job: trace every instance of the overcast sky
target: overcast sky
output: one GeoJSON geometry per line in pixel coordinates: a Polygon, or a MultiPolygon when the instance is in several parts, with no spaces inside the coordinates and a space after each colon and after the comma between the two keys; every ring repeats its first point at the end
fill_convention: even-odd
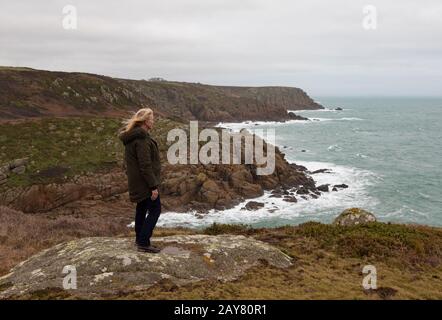
{"type": "Polygon", "coordinates": [[[33,67],[40,69],[89,72],[125,78],[144,79],[157,76],[171,80],[231,85],[281,85],[301,87],[314,97],[329,95],[442,95],[442,0],[436,0],[346,0],[156,0],[110,0],[102,1],[74,0],[68,1],[50,0],[34,1],[28,0],[12,1],[0,0],[0,65],[33,67]],[[69,4],[75,5],[78,15],[78,30],[65,30],[62,25],[63,17],[62,8],[69,4]],[[362,25],[364,4],[377,7],[377,30],[365,30],[362,25]]]}

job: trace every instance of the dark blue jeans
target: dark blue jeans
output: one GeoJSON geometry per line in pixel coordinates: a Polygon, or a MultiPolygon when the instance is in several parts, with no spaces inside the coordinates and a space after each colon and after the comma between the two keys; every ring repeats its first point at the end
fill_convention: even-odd
{"type": "Polygon", "coordinates": [[[150,244],[150,239],[161,212],[161,208],[160,195],[154,200],[151,200],[150,197],[136,204],[135,228],[136,236],[136,242],[138,245],[149,246],[150,244]]]}

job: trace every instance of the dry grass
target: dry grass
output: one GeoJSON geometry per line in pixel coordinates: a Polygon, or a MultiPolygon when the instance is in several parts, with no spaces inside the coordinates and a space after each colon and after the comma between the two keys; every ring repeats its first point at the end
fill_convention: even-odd
{"type": "Polygon", "coordinates": [[[82,216],[61,216],[53,217],[45,215],[34,215],[26,214],[4,207],[0,207],[0,275],[7,273],[11,267],[40,251],[62,242],[78,238],[93,236],[109,236],[128,235],[131,231],[125,226],[131,221],[131,217],[125,217],[98,215],[82,216]]]}
{"type": "Polygon", "coordinates": [[[163,281],[145,292],[139,292],[112,298],[155,299],[442,299],[442,269],[441,265],[442,249],[442,233],[441,229],[419,226],[376,224],[348,228],[316,223],[309,223],[298,226],[290,226],[275,228],[252,229],[245,226],[237,226],[217,224],[202,231],[209,234],[231,233],[248,235],[276,246],[294,259],[293,267],[280,269],[266,265],[256,266],[236,281],[231,282],[207,281],[182,287],[178,287],[167,281],[163,281]],[[376,266],[378,274],[378,289],[369,291],[363,289],[362,284],[363,277],[362,268],[369,263],[376,266]]]}
{"type": "Polygon", "coordinates": [[[362,286],[363,275],[361,271],[364,264],[358,259],[342,258],[332,254],[318,255],[299,255],[297,263],[292,267],[284,270],[265,266],[257,266],[236,281],[224,283],[217,281],[207,281],[182,287],[175,286],[168,281],[164,281],[146,291],[116,297],[122,299],[359,299],[442,299],[442,282],[433,277],[442,275],[441,269],[431,269],[419,272],[404,271],[383,263],[376,263],[378,274],[378,289],[368,293],[362,286]]]}
{"type": "MultiPolygon", "coordinates": [[[[276,246],[295,260],[293,266],[286,269],[278,269],[265,264],[253,268],[238,280],[225,283],[217,281],[207,281],[179,287],[166,280],[160,282],[146,291],[120,294],[107,297],[111,299],[375,299],[442,299],[442,232],[440,228],[375,223],[367,226],[341,227],[316,223],[308,223],[298,226],[288,226],[277,228],[252,229],[246,226],[216,224],[204,230],[199,231],[183,228],[156,228],[154,236],[203,233],[210,234],[220,234],[227,233],[247,235],[276,246]],[[378,273],[378,291],[365,291],[362,286],[362,267],[369,264],[375,265],[378,273]]],[[[114,214],[105,215],[101,213],[63,216],[31,215],[0,207],[0,275],[8,272],[12,266],[40,251],[63,241],[90,236],[133,236],[133,231],[126,227],[133,217],[114,214]]],[[[23,298],[40,299],[59,299],[72,298],[50,290],[23,298]]]]}
{"type": "MultiPolygon", "coordinates": [[[[134,236],[133,230],[126,226],[133,221],[132,215],[126,213],[116,214],[111,211],[103,213],[97,210],[97,213],[68,215],[59,215],[55,216],[39,214],[25,214],[0,205],[0,276],[8,273],[11,268],[20,262],[41,251],[62,242],[85,237],[116,236],[134,236]]],[[[177,234],[189,234],[196,233],[192,230],[181,228],[176,228],[172,229],[164,228],[156,228],[153,236],[165,236],[177,234]]]]}

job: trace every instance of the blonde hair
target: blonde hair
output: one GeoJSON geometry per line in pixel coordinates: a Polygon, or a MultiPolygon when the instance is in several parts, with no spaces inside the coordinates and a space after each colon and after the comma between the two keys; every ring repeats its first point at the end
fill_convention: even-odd
{"type": "Polygon", "coordinates": [[[142,108],[137,111],[137,112],[133,114],[133,116],[123,121],[124,126],[121,131],[122,132],[127,132],[131,130],[135,127],[140,125],[144,122],[148,120],[153,120],[153,110],[149,108],[142,108]]]}

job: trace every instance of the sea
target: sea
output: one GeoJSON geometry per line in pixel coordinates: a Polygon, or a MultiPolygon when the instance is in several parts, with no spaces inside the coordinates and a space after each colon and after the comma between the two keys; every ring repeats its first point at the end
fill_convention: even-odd
{"type": "Polygon", "coordinates": [[[332,172],[312,175],[317,184],[346,184],[350,187],[336,192],[323,193],[319,198],[305,200],[299,197],[297,203],[286,202],[281,199],[270,197],[270,192],[252,200],[263,202],[266,206],[256,211],[240,210],[248,200],[231,209],[219,211],[213,210],[206,214],[199,214],[195,212],[181,213],[167,212],[161,215],[158,226],[180,226],[200,228],[216,223],[246,224],[255,227],[273,227],[285,225],[295,225],[308,221],[316,221],[329,223],[346,208],[359,207],[374,213],[378,221],[442,226],[442,97],[320,97],[315,99],[326,108],[319,110],[296,110],[295,113],[310,120],[292,120],[284,122],[263,122],[219,123],[218,126],[234,131],[245,128],[252,132],[256,129],[268,130],[272,128],[275,132],[275,143],[286,156],[287,161],[305,166],[309,170],[328,169],[332,172]]]}

